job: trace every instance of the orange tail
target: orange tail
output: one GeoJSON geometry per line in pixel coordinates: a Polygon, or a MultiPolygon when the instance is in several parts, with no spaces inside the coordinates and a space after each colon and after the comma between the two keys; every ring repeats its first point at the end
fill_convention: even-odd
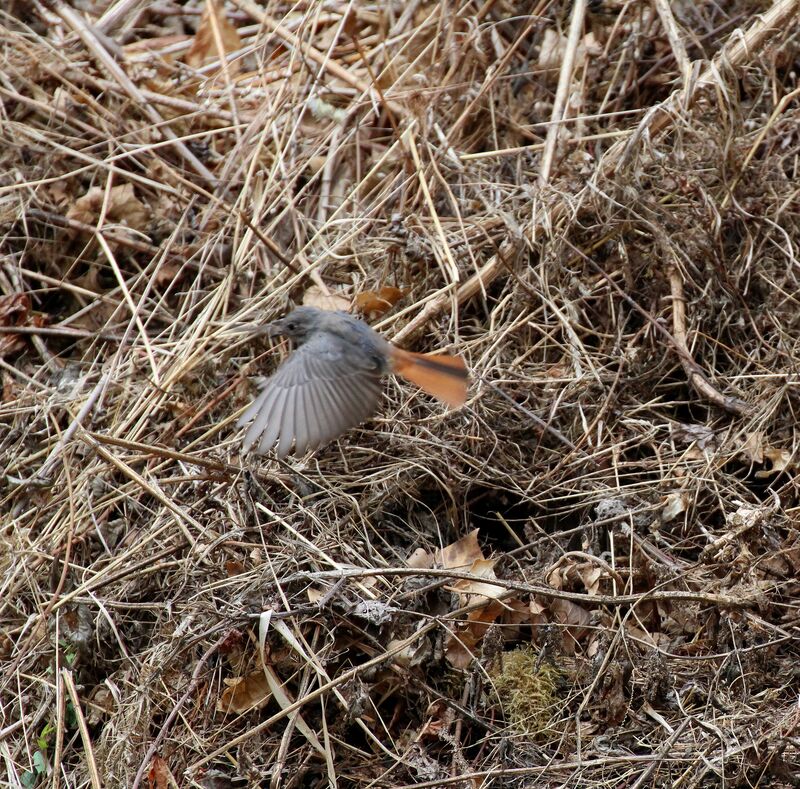
{"type": "Polygon", "coordinates": [[[392,355],[393,371],[430,394],[454,408],[462,406],[466,400],[469,378],[465,363],[460,357],[441,354],[418,354],[394,348],[392,355]]]}

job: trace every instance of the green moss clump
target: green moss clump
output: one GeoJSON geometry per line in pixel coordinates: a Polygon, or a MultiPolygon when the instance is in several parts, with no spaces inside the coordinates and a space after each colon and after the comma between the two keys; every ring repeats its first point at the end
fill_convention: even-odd
{"type": "Polygon", "coordinates": [[[490,674],[508,722],[515,730],[528,735],[534,735],[544,731],[559,700],[558,690],[563,676],[558,668],[547,662],[541,661],[539,656],[531,647],[521,647],[503,655],[496,670],[490,674]]]}

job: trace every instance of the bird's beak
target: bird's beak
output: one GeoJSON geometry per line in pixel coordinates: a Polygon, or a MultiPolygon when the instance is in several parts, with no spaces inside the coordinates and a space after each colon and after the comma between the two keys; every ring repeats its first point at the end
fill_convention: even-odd
{"type": "Polygon", "coordinates": [[[256,337],[261,335],[265,335],[269,337],[274,337],[281,334],[281,327],[275,325],[279,322],[275,321],[267,324],[256,324],[248,323],[232,324],[226,327],[224,334],[226,336],[233,336],[248,335],[248,337],[256,337]]]}
{"type": "Polygon", "coordinates": [[[271,338],[283,335],[283,329],[280,319],[261,326],[261,332],[271,338]]]}

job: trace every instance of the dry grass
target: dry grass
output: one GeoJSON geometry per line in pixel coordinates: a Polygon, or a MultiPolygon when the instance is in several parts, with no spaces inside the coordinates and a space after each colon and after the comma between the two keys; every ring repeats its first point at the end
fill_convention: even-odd
{"type": "Polygon", "coordinates": [[[636,787],[797,786],[800,767],[798,695],[800,539],[796,413],[800,336],[800,108],[798,2],[561,2],[227,3],[200,20],[205,3],[10,1],[0,12],[0,447],[0,783],[11,786],[527,786],[636,787]],[[281,352],[235,333],[233,325],[277,317],[313,287],[351,297],[391,285],[407,295],[375,323],[390,337],[413,350],[459,349],[475,374],[467,407],[451,414],[396,382],[388,382],[381,416],[305,460],[241,457],[233,422],[254,392],[250,378],[273,368],[281,352]],[[556,712],[532,734],[516,726],[492,684],[505,653],[528,644],[558,678],[556,712]],[[417,548],[432,553],[474,530],[496,576],[492,603],[474,594],[477,563],[441,571],[407,562],[417,548]],[[228,686],[236,679],[259,708],[250,711],[228,686]],[[466,663],[451,656],[460,638],[466,663]]]}

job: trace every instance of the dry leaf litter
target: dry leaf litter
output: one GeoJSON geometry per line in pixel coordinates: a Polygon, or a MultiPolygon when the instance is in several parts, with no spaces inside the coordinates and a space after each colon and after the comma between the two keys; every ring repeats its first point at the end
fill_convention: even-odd
{"type": "Polygon", "coordinates": [[[798,390],[800,363],[800,108],[798,2],[442,2],[330,3],[10,0],[0,10],[0,751],[4,786],[202,787],[797,786],[800,773],[798,390]],[[409,350],[455,350],[467,358],[475,379],[467,406],[452,413],[399,382],[388,383],[380,415],[312,456],[283,462],[241,455],[233,422],[287,348],[235,329],[274,318],[299,303],[356,311],[409,350]]]}

